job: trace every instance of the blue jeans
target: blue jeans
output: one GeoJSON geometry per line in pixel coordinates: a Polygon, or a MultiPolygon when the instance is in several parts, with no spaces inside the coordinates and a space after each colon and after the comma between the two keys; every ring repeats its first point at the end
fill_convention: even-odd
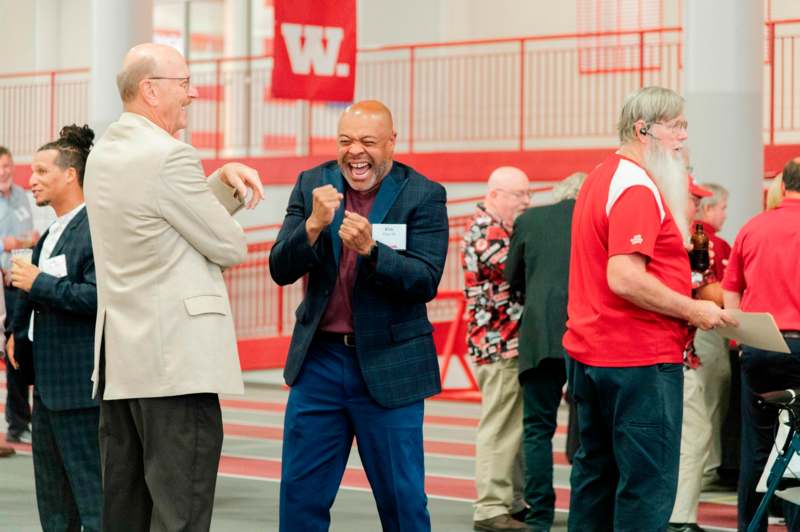
{"type": "Polygon", "coordinates": [[[330,522],[330,511],[343,476],[354,437],[357,442],[359,454],[375,498],[383,530],[387,532],[393,531],[426,532],[431,528],[424,486],[424,459],[422,429],[424,409],[423,400],[400,408],[383,408],[372,399],[362,376],[354,348],[315,340],[311,345],[300,374],[290,392],[285,416],[280,495],[280,530],[303,532],[328,531],[330,522]]]}
{"type": "Polygon", "coordinates": [[[571,496],[568,529],[572,532],[608,531],[657,532],[666,528],[674,504],[678,475],[682,406],[683,369],[681,364],[660,364],[648,366],[616,368],[588,366],[574,360],[568,365],[570,389],[577,406],[581,446],[575,455],[571,477],[571,496]]]}
{"type": "MultiPolygon", "coordinates": [[[[741,361],[741,460],[738,493],[738,507],[739,529],[746,529],[764,494],[755,491],[759,479],[762,473],[773,445],[777,419],[777,409],[760,407],[756,404],[754,394],[783,389],[800,387],[800,339],[787,339],[791,355],[752,348],[747,346],[743,347],[741,361]]],[[[795,505],[779,499],[782,503],[789,530],[800,530],[799,508],[795,505]]],[[[767,530],[766,515],[758,530],[767,530]]]]}

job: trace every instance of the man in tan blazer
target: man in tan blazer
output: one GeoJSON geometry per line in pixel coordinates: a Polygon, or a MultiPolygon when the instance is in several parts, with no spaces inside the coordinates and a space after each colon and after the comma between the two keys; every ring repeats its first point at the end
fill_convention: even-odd
{"type": "Polygon", "coordinates": [[[94,390],[101,395],[100,439],[105,499],[103,530],[208,530],[210,522],[223,433],[218,393],[243,393],[243,389],[232,318],[222,270],[245,260],[247,249],[243,230],[231,216],[242,207],[249,188],[252,192],[251,207],[264,195],[257,172],[236,162],[222,167],[206,180],[196,150],[173,136],[186,126],[187,107],[198,93],[190,84],[189,68],[181,54],[167,45],[143,44],[128,52],[117,80],[125,112],[108,129],[92,151],[86,166],[85,195],[97,273],[98,306],[95,349],[94,390]]]}

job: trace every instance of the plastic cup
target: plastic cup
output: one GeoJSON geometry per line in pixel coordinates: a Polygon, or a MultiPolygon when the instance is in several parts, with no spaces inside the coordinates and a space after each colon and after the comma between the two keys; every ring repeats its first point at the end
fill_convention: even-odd
{"type": "Polygon", "coordinates": [[[23,248],[11,250],[12,259],[16,258],[21,261],[31,263],[32,261],[33,250],[30,248],[23,248]]]}

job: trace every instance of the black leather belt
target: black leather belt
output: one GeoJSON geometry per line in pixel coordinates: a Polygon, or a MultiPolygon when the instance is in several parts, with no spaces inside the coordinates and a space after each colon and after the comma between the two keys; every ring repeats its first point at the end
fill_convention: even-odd
{"type": "Polygon", "coordinates": [[[784,337],[785,338],[797,339],[800,338],[800,331],[792,330],[782,330],[781,333],[784,337]]]}
{"type": "Polygon", "coordinates": [[[350,347],[355,347],[355,337],[354,333],[340,333],[325,331],[317,331],[314,338],[322,342],[340,344],[350,347]]]}

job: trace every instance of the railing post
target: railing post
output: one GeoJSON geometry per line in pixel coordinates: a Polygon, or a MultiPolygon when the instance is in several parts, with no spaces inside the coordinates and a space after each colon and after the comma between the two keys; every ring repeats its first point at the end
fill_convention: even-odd
{"type": "Polygon", "coordinates": [[[775,93],[776,89],[775,78],[776,73],[775,62],[775,22],[767,22],[768,49],[769,75],[769,96],[770,100],[769,111],[769,145],[774,145],[775,141],[775,93]]]}
{"type": "Polygon", "coordinates": [[[413,153],[414,134],[415,92],[415,46],[410,46],[410,74],[409,79],[410,81],[409,94],[409,153],[413,153]]]}
{"type": "Polygon", "coordinates": [[[216,159],[220,159],[222,134],[221,125],[221,101],[222,97],[221,76],[221,60],[217,59],[215,62],[215,91],[215,133],[214,137],[215,155],[216,159]]]}
{"type": "Polygon", "coordinates": [[[525,144],[525,92],[525,40],[521,38],[519,42],[520,46],[520,59],[519,66],[520,78],[519,101],[519,114],[520,118],[519,125],[519,150],[524,152],[525,144]]]}
{"type": "Polygon", "coordinates": [[[644,47],[645,39],[645,31],[639,31],[639,88],[644,87],[645,57],[644,47]]]}
{"type": "Polygon", "coordinates": [[[50,129],[49,127],[50,132],[48,140],[49,141],[56,138],[56,88],[55,84],[56,76],[56,72],[51,70],[50,75],[50,129]]]}
{"type": "Polygon", "coordinates": [[[284,287],[278,284],[277,289],[277,298],[276,296],[277,304],[277,313],[277,320],[276,335],[279,337],[283,336],[284,316],[284,287]]]}

